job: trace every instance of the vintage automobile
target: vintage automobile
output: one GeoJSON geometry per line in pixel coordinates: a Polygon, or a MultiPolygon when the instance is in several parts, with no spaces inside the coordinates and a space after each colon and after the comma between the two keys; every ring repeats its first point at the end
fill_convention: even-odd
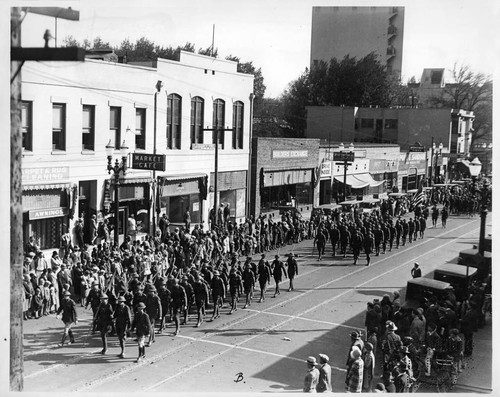
{"type": "Polygon", "coordinates": [[[437,280],[449,283],[454,288],[455,294],[458,300],[462,300],[466,298],[469,288],[474,280],[476,280],[478,275],[478,270],[477,268],[450,263],[445,263],[438,266],[434,271],[434,280],[437,280]]]}
{"type": "Polygon", "coordinates": [[[444,299],[448,297],[449,291],[454,290],[451,284],[447,282],[421,277],[410,279],[407,283],[405,301],[402,306],[403,309],[415,309],[424,305],[426,300],[435,295],[438,299],[442,298],[444,299]]]}

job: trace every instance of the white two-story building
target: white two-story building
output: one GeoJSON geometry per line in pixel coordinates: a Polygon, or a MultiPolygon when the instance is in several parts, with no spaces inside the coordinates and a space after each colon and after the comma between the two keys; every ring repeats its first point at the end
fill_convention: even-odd
{"type": "Polygon", "coordinates": [[[128,215],[135,214],[139,233],[152,233],[152,226],[164,212],[173,224],[182,223],[184,212],[189,211],[193,223],[208,222],[208,214],[213,205],[216,190],[218,203],[229,204],[232,218],[237,220],[247,214],[247,188],[253,92],[253,76],[237,72],[237,63],[181,51],[178,61],[158,59],[151,67],[87,59],[83,62],[40,62],[23,65],[22,76],[23,185],[24,241],[33,235],[42,249],[58,248],[62,234],[72,232],[75,220],[83,218],[86,242],[89,242],[88,225],[93,214],[100,220],[109,217],[109,224],[114,225],[115,194],[114,172],[108,173],[106,146],[113,146],[113,166],[116,159],[121,160],[121,149],[128,147],[128,168],[125,174],[120,173],[118,186],[119,226],[120,235],[126,233],[128,215]],[[215,151],[216,133],[214,127],[224,128],[219,132],[217,189],[214,189],[215,151]],[[160,165],[165,154],[165,171],[160,165]],[[154,158],[145,155],[157,154],[154,158]],[[136,160],[132,165],[133,153],[136,160]]]}

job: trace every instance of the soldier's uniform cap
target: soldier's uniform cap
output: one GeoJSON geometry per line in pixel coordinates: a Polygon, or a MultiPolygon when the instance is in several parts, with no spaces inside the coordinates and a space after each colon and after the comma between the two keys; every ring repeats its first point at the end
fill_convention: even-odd
{"type": "Polygon", "coordinates": [[[100,299],[108,299],[109,297],[105,294],[104,293],[100,295],[100,299]]]}
{"type": "Polygon", "coordinates": [[[64,294],[64,296],[71,296],[71,293],[69,291],[65,291],[64,294]]]}
{"type": "Polygon", "coordinates": [[[125,300],[124,296],[120,296],[117,300],[119,302],[126,302],[126,298],[125,300]]]}
{"type": "Polygon", "coordinates": [[[214,276],[219,276],[220,274],[221,273],[217,270],[214,271],[214,276]]]}
{"type": "Polygon", "coordinates": [[[138,309],[143,309],[147,306],[142,302],[140,302],[137,306],[138,309]]]}

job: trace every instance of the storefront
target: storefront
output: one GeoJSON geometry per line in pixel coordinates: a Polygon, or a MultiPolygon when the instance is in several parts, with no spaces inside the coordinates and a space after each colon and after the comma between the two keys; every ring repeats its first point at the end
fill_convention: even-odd
{"type": "Polygon", "coordinates": [[[319,189],[315,189],[315,184],[319,175],[318,169],[319,159],[319,139],[311,139],[259,138],[252,140],[251,178],[252,182],[251,187],[252,191],[250,199],[251,206],[250,211],[254,216],[259,216],[261,212],[272,212],[286,208],[294,208],[301,212],[311,211],[314,202],[319,202],[319,189]]]}
{"type": "MultiPolygon", "coordinates": [[[[236,221],[245,217],[246,213],[246,194],[247,172],[243,170],[241,171],[218,172],[217,188],[218,192],[218,203],[225,206],[229,205],[231,221],[236,221]]],[[[214,173],[211,173],[210,178],[210,185],[209,190],[212,194],[214,191],[214,173]]]]}
{"type": "Polygon", "coordinates": [[[418,189],[420,183],[426,181],[426,170],[427,166],[426,162],[425,153],[413,152],[401,153],[401,159],[399,163],[398,178],[398,188],[402,192],[406,192],[410,190],[418,189]]]}
{"type": "Polygon", "coordinates": [[[319,184],[320,188],[319,199],[319,205],[326,204],[330,204],[331,202],[335,202],[335,197],[333,197],[332,184],[331,178],[332,178],[332,161],[325,161],[320,164],[320,179],[319,184]]]}
{"type": "Polygon", "coordinates": [[[207,175],[203,173],[159,177],[160,212],[166,213],[169,218],[171,224],[183,224],[185,211],[189,210],[192,223],[200,223],[203,219],[203,201],[207,196],[207,175]]]}
{"type": "MultiPolygon", "coordinates": [[[[141,177],[137,178],[129,178],[119,179],[118,190],[118,199],[119,203],[118,218],[118,225],[119,237],[128,234],[127,225],[127,220],[129,216],[133,214],[136,221],[137,236],[148,234],[150,229],[151,209],[151,187],[152,179],[149,177],[141,177]]],[[[115,204],[114,200],[115,196],[115,187],[114,178],[105,181],[104,194],[104,213],[111,226],[115,226],[115,204]]]]}
{"type": "Polygon", "coordinates": [[[37,245],[43,250],[59,248],[62,235],[70,231],[70,220],[73,219],[76,201],[77,186],[69,182],[69,167],[49,167],[23,168],[23,193],[22,197],[23,211],[23,239],[26,243],[32,235],[37,245]]]}

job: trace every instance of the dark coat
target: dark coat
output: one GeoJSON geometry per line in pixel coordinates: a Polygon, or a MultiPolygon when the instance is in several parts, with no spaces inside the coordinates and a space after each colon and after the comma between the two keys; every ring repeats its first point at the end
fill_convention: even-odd
{"type": "Polygon", "coordinates": [[[77,318],[76,306],[75,302],[71,299],[67,299],[63,299],[57,312],[59,315],[62,311],[62,321],[65,323],[72,323],[77,321],[78,317],[77,318]]]}
{"type": "Polygon", "coordinates": [[[148,314],[142,311],[138,311],[134,316],[134,319],[132,327],[136,329],[136,334],[138,337],[145,336],[149,335],[153,330],[152,329],[150,320],[148,314]]]}
{"type": "Polygon", "coordinates": [[[131,324],[131,315],[129,307],[126,304],[122,305],[118,304],[115,309],[113,316],[114,316],[115,322],[116,330],[118,334],[127,331],[131,324]]]}
{"type": "Polygon", "coordinates": [[[111,304],[107,303],[101,302],[96,313],[95,320],[96,324],[96,328],[101,331],[107,331],[107,328],[111,326],[113,322],[113,310],[111,304]]]}

